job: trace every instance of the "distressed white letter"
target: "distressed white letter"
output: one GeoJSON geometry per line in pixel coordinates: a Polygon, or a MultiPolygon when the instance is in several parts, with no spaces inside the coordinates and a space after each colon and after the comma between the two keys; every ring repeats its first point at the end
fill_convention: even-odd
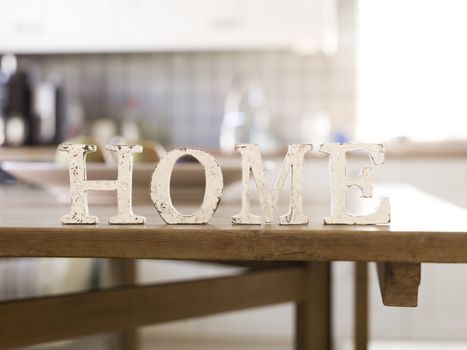
{"type": "Polygon", "coordinates": [[[97,146],[88,144],[60,144],[57,149],[60,151],[68,152],[69,156],[70,189],[71,193],[71,209],[69,214],[62,216],[61,221],[64,224],[95,224],[99,221],[97,217],[89,215],[87,199],[87,191],[96,190],[117,191],[118,203],[118,215],[114,216],[109,219],[109,224],[143,224],[145,221],[145,217],[135,215],[132,210],[132,180],[133,154],[142,152],[142,145],[105,145],[106,149],[117,153],[118,159],[118,176],[117,180],[87,180],[86,163],[85,159],[87,153],[95,152],[97,146]]]}
{"type": "Polygon", "coordinates": [[[271,223],[273,216],[277,209],[278,198],[282,190],[290,167],[292,173],[290,206],[289,213],[280,217],[279,224],[284,225],[309,224],[309,218],[303,214],[302,206],[303,200],[302,196],[303,178],[303,165],[305,153],[312,149],[312,145],[308,144],[296,144],[290,145],[282,167],[281,172],[272,193],[267,186],[258,145],[252,144],[240,144],[235,146],[242,156],[242,175],[243,187],[241,212],[232,217],[232,223],[237,224],[262,224],[261,217],[252,214],[250,207],[250,194],[249,190],[250,174],[252,174],[256,184],[264,214],[264,222],[271,223]]]}
{"type": "Polygon", "coordinates": [[[374,213],[366,215],[351,215],[347,210],[347,188],[354,186],[359,187],[364,198],[371,198],[373,193],[373,186],[371,180],[371,167],[363,167],[360,174],[356,179],[350,179],[346,177],[346,153],[353,151],[364,151],[368,153],[373,164],[374,165],[384,164],[384,149],[382,144],[323,144],[320,148],[321,152],[329,154],[329,159],[331,183],[331,215],[324,219],[324,224],[382,224],[390,222],[390,207],[389,198],[385,197],[381,197],[379,206],[374,213]]]}
{"type": "Polygon", "coordinates": [[[151,197],[156,209],[164,221],[168,224],[207,224],[214,214],[219,204],[222,197],[223,185],[223,178],[221,169],[215,158],[206,152],[199,150],[188,148],[181,148],[170,151],[162,157],[155,169],[152,176],[151,187],[151,197]],[[206,185],[204,197],[202,205],[195,213],[188,215],[184,215],[178,212],[173,206],[170,194],[170,177],[177,160],[184,156],[193,156],[203,166],[205,173],[206,185]]]}

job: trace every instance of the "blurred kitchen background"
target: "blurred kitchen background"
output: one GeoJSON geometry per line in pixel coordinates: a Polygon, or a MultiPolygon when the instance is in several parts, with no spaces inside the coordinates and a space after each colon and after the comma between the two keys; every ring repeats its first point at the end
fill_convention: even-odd
{"type": "MultiPolygon", "coordinates": [[[[119,140],[149,140],[168,149],[179,146],[200,147],[219,154],[232,152],[235,142],[258,142],[265,154],[283,156],[288,143],[313,143],[316,149],[321,142],[384,142],[387,150],[387,165],[375,171],[376,182],[408,183],[460,206],[467,207],[467,40],[467,3],[460,0],[373,0],[123,0],[65,1],[0,0],[0,145],[0,161],[54,161],[55,144],[67,140],[91,140],[104,144],[119,134],[119,140]]],[[[419,349],[423,348],[464,349],[467,345],[467,312],[463,309],[467,283],[458,277],[467,271],[465,266],[424,266],[419,307],[413,310],[382,307],[374,271],[371,283],[371,349],[419,349]]],[[[168,349],[193,348],[195,342],[202,348],[287,349],[291,347],[292,306],[279,306],[149,328],[143,332],[147,349],[156,344],[168,349]]],[[[347,349],[352,335],[352,264],[334,263],[335,291],[334,327],[336,331],[335,349],[347,349]]],[[[225,273],[227,269],[216,266],[169,262],[140,262],[141,282],[188,278],[225,273]]],[[[313,194],[327,199],[326,159],[315,158],[307,171],[313,175],[313,194]]],[[[13,261],[3,261],[3,271],[14,273],[13,261]]],[[[2,171],[1,178],[4,183],[14,181],[11,173],[2,171]]],[[[0,297],[12,297],[5,286],[0,297]]]]}
{"type": "Polygon", "coordinates": [[[1,14],[0,51],[17,53],[18,70],[26,72],[32,85],[48,83],[60,87],[66,104],[63,111],[64,127],[62,138],[75,132],[77,120],[83,118],[81,128],[100,118],[111,118],[117,122],[122,121],[131,108],[144,128],[146,137],[165,144],[218,148],[220,131],[225,109],[225,101],[228,94],[256,95],[265,106],[272,131],[282,145],[301,141],[300,124],[320,114],[332,126],[334,137],[350,138],[353,133],[355,98],[355,25],[354,2],[297,1],[292,4],[282,1],[174,1],[120,1],[115,4],[106,1],[66,4],[59,1],[50,1],[53,11],[43,4],[26,1],[6,5],[12,9],[1,14]],[[74,14],[74,18],[63,18],[63,11],[74,14]],[[91,45],[86,41],[92,35],[91,45]],[[83,117],[76,116],[80,109],[83,117]]]}

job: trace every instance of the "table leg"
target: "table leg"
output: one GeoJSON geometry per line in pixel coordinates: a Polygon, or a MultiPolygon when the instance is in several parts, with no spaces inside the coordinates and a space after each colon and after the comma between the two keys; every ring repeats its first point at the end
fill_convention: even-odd
{"type": "MultiPolygon", "coordinates": [[[[110,262],[110,269],[112,284],[116,286],[134,285],[137,281],[137,271],[136,260],[130,259],[112,259],[110,262]]],[[[136,329],[120,331],[117,335],[117,344],[118,350],[137,350],[139,347],[139,341],[137,331],[136,329]]]]}
{"type": "Polygon", "coordinates": [[[368,341],[368,263],[364,262],[355,262],[355,292],[354,330],[355,350],[366,350],[368,341]]]}
{"type": "Polygon", "coordinates": [[[418,292],[421,279],[421,263],[382,262],[378,262],[377,265],[378,276],[383,304],[387,306],[408,307],[416,307],[418,304],[418,292]]]}
{"type": "Polygon", "coordinates": [[[305,301],[296,305],[295,346],[295,350],[331,350],[331,264],[328,262],[309,262],[305,264],[306,277],[305,286],[305,301]]]}

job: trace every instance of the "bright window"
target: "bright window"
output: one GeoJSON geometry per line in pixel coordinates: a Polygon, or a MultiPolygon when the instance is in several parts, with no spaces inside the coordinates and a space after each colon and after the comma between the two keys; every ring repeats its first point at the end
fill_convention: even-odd
{"type": "Polygon", "coordinates": [[[357,138],[366,141],[382,141],[401,136],[422,141],[436,141],[450,139],[467,139],[467,0],[360,0],[358,4],[358,33],[357,42],[358,52],[357,77],[358,85],[357,138]]]}

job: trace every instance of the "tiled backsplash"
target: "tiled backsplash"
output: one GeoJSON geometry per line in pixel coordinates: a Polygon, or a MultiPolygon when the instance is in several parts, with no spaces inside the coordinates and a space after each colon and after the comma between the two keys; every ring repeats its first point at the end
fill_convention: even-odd
{"type": "Polygon", "coordinates": [[[345,133],[351,137],[353,132],[355,101],[355,5],[354,1],[342,0],[339,4],[339,49],[336,55],[328,57],[320,55],[302,55],[285,51],[252,52],[248,51],[230,52],[184,52],[162,53],[50,55],[20,56],[20,66],[30,69],[38,80],[55,79],[63,82],[68,100],[78,100],[83,104],[87,120],[104,117],[120,118],[127,99],[135,97],[140,100],[140,115],[156,129],[159,140],[174,145],[188,145],[214,148],[218,146],[219,131],[223,116],[224,100],[233,78],[239,76],[258,79],[265,90],[267,105],[275,134],[287,143],[299,141],[300,121],[303,116],[323,111],[329,115],[333,132],[345,133]]]}

